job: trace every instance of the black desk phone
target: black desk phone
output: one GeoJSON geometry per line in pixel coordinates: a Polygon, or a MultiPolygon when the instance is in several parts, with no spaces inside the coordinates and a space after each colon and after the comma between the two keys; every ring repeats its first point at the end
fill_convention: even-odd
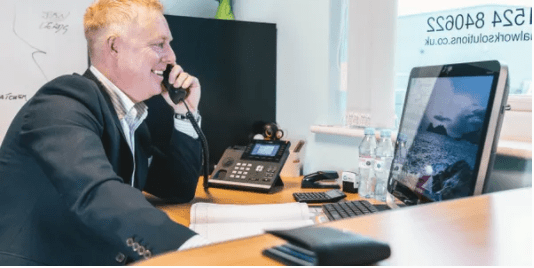
{"type": "Polygon", "coordinates": [[[283,184],[279,175],[289,155],[290,142],[278,140],[255,140],[247,146],[235,146],[227,148],[209,179],[209,185],[216,187],[250,190],[264,192],[268,192],[275,186],[282,186],[283,184]]]}

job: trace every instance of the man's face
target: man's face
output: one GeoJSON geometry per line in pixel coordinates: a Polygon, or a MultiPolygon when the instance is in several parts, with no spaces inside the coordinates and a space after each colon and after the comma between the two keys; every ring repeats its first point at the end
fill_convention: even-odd
{"type": "Polygon", "coordinates": [[[143,101],[153,96],[161,93],[161,85],[163,78],[162,74],[168,64],[174,63],[176,59],[175,55],[170,46],[170,42],[172,38],[168,25],[163,15],[159,12],[141,8],[138,19],[138,23],[132,23],[121,36],[117,38],[117,58],[116,81],[112,81],[135,102],[143,101]]]}

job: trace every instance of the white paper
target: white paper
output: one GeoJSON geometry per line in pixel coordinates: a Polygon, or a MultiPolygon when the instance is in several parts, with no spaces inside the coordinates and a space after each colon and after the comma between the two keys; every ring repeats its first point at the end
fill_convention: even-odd
{"type": "Polygon", "coordinates": [[[285,221],[265,222],[231,222],[203,224],[191,224],[189,228],[196,232],[212,242],[215,243],[258,235],[263,234],[267,230],[278,230],[289,229],[313,225],[314,221],[310,219],[306,220],[285,221]]]}
{"type": "Polygon", "coordinates": [[[197,203],[192,206],[191,211],[191,223],[189,227],[191,229],[214,243],[263,234],[267,230],[274,230],[289,229],[313,225],[313,216],[306,203],[294,203],[276,204],[246,205],[227,205],[204,203],[197,203]]]}
{"type": "Polygon", "coordinates": [[[190,223],[192,224],[223,222],[249,222],[270,221],[297,220],[310,219],[311,215],[308,208],[307,204],[294,202],[293,203],[275,204],[247,205],[227,205],[204,203],[197,203],[192,206],[190,223]]]}

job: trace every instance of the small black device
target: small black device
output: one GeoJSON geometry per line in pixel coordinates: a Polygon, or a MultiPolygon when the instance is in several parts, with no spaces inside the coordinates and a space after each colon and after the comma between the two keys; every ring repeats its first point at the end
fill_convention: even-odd
{"type": "Polygon", "coordinates": [[[209,151],[206,137],[205,136],[192,113],[190,111],[184,99],[187,98],[190,92],[189,89],[180,88],[176,88],[170,84],[169,80],[169,76],[172,69],[175,65],[168,64],[163,74],[163,86],[169,91],[169,96],[173,102],[173,103],[178,104],[179,102],[183,102],[187,110],[186,117],[188,118],[196,132],[199,136],[203,152],[203,157],[204,161],[203,166],[204,177],[203,184],[204,189],[206,189],[210,186],[208,185],[209,167],[209,151]]]}
{"type": "Polygon", "coordinates": [[[319,227],[313,226],[311,227],[305,227],[288,230],[271,230],[266,232],[286,240],[288,243],[283,245],[265,249],[261,252],[266,256],[274,259],[288,265],[312,265],[329,266],[352,265],[369,265],[388,258],[391,254],[391,250],[388,244],[383,242],[348,231],[322,226],[319,227]]]}
{"type": "Polygon", "coordinates": [[[301,188],[320,188],[318,189],[329,188],[338,189],[341,187],[334,180],[338,178],[339,177],[337,172],[335,171],[317,171],[317,172],[309,174],[305,176],[304,177],[302,181],[301,188]],[[322,182],[319,181],[326,181],[326,183],[322,182]],[[327,182],[332,182],[330,183],[327,182]]]}
{"type": "Polygon", "coordinates": [[[284,133],[282,129],[275,123],[266,123],[264,127],[263,136],[264,136],[266,140],[280,140],[284,135],[284,133]]]}
{"type": "Polygon", "coordinates": [[[247,147],[235,146],[227,148],[213,172],[209,182],[211,186],[266,192],[270,191],[274,186],[284,186],[279,175],[289,155],[290,142],[278,140],[254,140],[247,147]]]}
{"type": "Polygon", "coordinates": [[[357,174],[353,172],[348,171],[344,171],[343,173],[342,171],[342,190],[345,192],[354,193],[358,193],[359,186],[360,184],[360,179],[359,174],[357,174]]]}
{"type": "Polygon", "coordinates": [[[313,203],[332,202],[336,202],[346,197],[346,193],[345,195],[341,190],[336,189],[325,192],[307,192],[293,193],[293,196],[297,202],[313,203]]]}

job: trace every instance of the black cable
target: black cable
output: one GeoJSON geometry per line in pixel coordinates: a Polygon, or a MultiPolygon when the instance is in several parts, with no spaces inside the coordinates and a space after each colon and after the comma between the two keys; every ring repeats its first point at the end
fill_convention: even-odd
{"type": "Polygon", "coordinates": [[[185,101],[181,101],[185,106],[187,110],[186,116],[190,121],[197,134],[198,134],[201,141],[201,144],[203,152],[204,162],[203,167],[204,171],[203,180],[203,187],[206,191],[207,190],[209,186],[208,182],[209,170],[209,155],[207,139],[201,130],[196,120],[190,110],[185,101]]]}

